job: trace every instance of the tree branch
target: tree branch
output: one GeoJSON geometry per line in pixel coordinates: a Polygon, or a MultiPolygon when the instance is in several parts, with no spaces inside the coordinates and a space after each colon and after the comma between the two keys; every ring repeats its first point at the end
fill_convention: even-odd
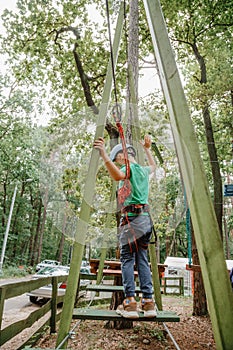
{"type": "Polygon", "coordinates": [[[76,50],[78,46],[78,45],[76,42],[73,51],[73,53],[77,69],[78,69],[79,74],[85,97],[87,104],[92,110],[94,114],[98,114],[99,111],[93,100],[92,95],[90,90],[90,86],[88,82],[88,77],[85,73],[83,68],[82,63],[76,50]]]}

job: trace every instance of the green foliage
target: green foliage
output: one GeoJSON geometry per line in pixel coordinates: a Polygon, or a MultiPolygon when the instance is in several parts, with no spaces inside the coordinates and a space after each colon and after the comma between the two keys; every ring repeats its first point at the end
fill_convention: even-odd
{"type": "Polygon", "coordinates": [[[37,1],[29,0],[20,2],[18,15],[6,10],[2,16],[8,35],[2,42],[2,50],[9,55],[15,77],[37,86],[40,90],[41,97],[46,99],[55,113],[63,120],[71,114],[78,112],[82,107],[86,106],[82,85],[77,70],[77,62],[74,57],[74,50],[77,54],[82,63],[86,81],[90,84],[90,91],[95,97],[96,106],[100,100],[109,54],[105,43],[107,32],[89,19],[88,11],[91,1],[80,1],[77,7],[77,1],[71,0],[64,2],[58,1],[37,1]]]}
{"type": "Polygon", "coordinates": [[[0,273],[0,279],[3,278],[19,277],[23,277],[35,272],[29,265],[29,267],[25,266],[16,266],[13,264],[10,265],[12,266],[4,267],[2,273],[1,275],[0,273]]]}

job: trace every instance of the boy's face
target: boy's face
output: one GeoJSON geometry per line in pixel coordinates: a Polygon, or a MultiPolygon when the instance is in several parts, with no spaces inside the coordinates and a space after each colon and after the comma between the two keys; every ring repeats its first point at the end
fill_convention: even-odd
{"type": "MultiPolygon", "coordinates": [[[[125,159],[123,152],[124,151],[120,151],[117,155],[115,159],[115,162],[121,166],[126,164],[125,159]]],[[[128,153],[128,157],[130,161],[134,161],[134,158],[132,154],[128,153]]]]}
{"type": "Polygon", "coordinates": [[[118,153],[115,159],[115,162],[119,164],[120,165],[124,165],[125,164],[125,160],[123,152],[118,152],[118,153]]]}

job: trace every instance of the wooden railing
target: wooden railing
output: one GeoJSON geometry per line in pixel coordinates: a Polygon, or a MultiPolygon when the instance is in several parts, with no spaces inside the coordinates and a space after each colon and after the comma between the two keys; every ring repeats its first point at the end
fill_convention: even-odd
{"type": "MultiPolygon", "coordinates": [[[[46,325],[50,326],[50,332],[51,334],[56,332],[56,323],[60,318],[61,314],[61,310],[58,310],[57,305],[62,302],[64,296],[58,296],[58,283],[66,281],[68,276],[61,276],[45,277],[33,280],[16,282],[14,283],[7,283],[0,286],[0,347],[8,341],[13,338],[27,328],[31,327],[34,323],[42,318],[46,314],[50,311],[50,316],[40,325],[40,329],[46,325]],[[49,284],[52,284],[52,298],[47,303],[31,313],[26,319],[22,319],[2,329],[2,320],[5,300],[15,297],[49,284]]],[[[162,280],[161,290],[163,290],[164,294],[175,294],[183,295],[184,293],[183,277],[164,277],[162,280]],[[168,292],[169,289],[174,289],[174,288],[179,289],[177,293],[168,292]],[[169,282],[178,280],[180,284],[169,284],[169,282]]],[[[80,274],[80,278],[83,279],[95,280],[97,275],[88,275],[80,274]]],[[[30,337],[39,331],[35,330],[34,332],[30,337]]]]}
{"type": "Polygon", "coordinates": [[[60,314],[57,310],[57,305],[62,302],[63,296],[57,296],[58,288],[58,283],[63,282],[67,280],[67,276],[62,276],[45,277],[33,280],[4,284],[0,286],[0,347],[5,343],[14,337],[25,329],[30,327],[37,321],[47,313],[51,311],[50,315],[49,320],[46,320],[42,326],[45,326],[45,324],[49,324],[50,328],[50,333],[56,333],[56,322],[60,319],[60,314]],[[52,296],[51,300],[37,310],[33,311],[27,318],[16,322],[2,329],[2,320],[5,300],[18,296],[36,289],[49,284],[52,284],[52,296]]]}
{"type": "MultiPolygon", "coordinates": [[[[31,327],[35,322],[39,320],[50,311],[50,317],[41,323],[40,329],[47,325],[50,327],[50,334],[55,333],[56,331],[56,322],[60,319],[61,315],[61,309],[58,310],[57,305],[63,301],[64,296],[58,296],[58,282],[64,282],[67,280],[68,276],[61,275],[63,276],[57,276],[43,277],[36,279],[11,283],[8,283],[0,285],[0,347],[8,341],[13,338],[20,333],[25,329],[31,327]],[[44,286],[52,283],[52,298],[44,305],[39,308],[39,309],[32,312],[30,314],[26,319],[22,319],[2,329],[2,322],[4,306],[5,300],[8,299],[19,296],[25,293],[30,292],[36,289],[44,286]]],[[[89,275],[80,273],[80,279],[95,280],[96,276],[92,274],[89,275]]],[[[77,292],[77,298],[82,294],[82,288],[81,286],[77,292]]],[[[38,332],[38,328],[30,336],[30,340],[34,334],[38,332]]],[[[28,339],[24,342],[24,346],[27,343],[28,339]]]]}
{"type": "Polygon", "coordinates": [[[184,295],[184,281],[183,277],[163,277],[162,280],[161,289],[165,295],[184,295]],[[178,281],[178,283],[175,282],[178,281]]]}

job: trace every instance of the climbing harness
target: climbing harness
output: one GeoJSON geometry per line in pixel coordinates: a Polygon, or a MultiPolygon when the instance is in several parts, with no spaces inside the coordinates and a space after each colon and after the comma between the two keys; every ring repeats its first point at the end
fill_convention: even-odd
{"type": "Polygon", "coordinates": [[[121,213],[130,213],[128,212],[138,215],[145,212],[149,212],[149,205],[147,204],[132,204],[128,206],[122,208],[121,213]]]}

